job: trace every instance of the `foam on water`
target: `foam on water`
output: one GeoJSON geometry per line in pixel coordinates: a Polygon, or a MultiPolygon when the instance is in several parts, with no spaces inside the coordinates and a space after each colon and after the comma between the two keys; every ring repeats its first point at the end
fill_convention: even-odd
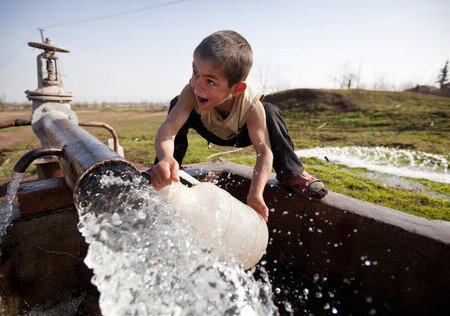
{"type": "Polygon", "coordinates": [[[444,183],[450,183],[450,175],[448,171],[448,157],[417,151],[384,147],[367,147],[352,146],[348,147],[320,147],[312,149],[302,150],[295,151],[298,157],[313,157],[348,166],[350,167],[361,168],[382,173],[391,174],[396,176],[423,179],[444,183]]]}
{"type": "Polygon", "coordinates": [[[93,282],[100,292],[100,305],[103,315],[272,315],[279,313],[273,302],[271,287],[268,281],[256,281],[250,272],[246,272],[235,263],[220,263],[207,246],[196,238],[194,232],[172,207],[161,199],[156,191],[143,181],[141,177],[118,177],[108,173],[101,175],[94,175],[100,183],[99,188],[96,192],[85,192],[78,197],[80,222],[79,229],[89,244],[89,249],[85,262],[94,272],[93,282]]]}

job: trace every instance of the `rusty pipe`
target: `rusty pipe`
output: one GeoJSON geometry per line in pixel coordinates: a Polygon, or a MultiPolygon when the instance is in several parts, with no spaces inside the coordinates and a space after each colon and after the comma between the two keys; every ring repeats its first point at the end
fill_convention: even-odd
{"type": "Polygon", "coordinates": [[[40,119],[40,125],[45,136],[46,142],[51,146],[59,147],[62,149],[60,157],[60,165],[64,175],[67,184],[74,192],[80,186],[87,174],[102,166],[115,166],[119,165],[133,173],[139,174],[136,168],[115,152],[77,124],[62,112],[57,110],[52,109],[44,114],[40,119]]]}
{"type": "Polygon", "coordinates": [[[32,162],[38,158],[46,156],[60,156],[61,154],[61,149],[59,148],[53,148],[41,147],[39,148],[33,149],[20,158],[15,165],[13,169],[16,172],[20,173],[24,173],[28,167],[32,162]]]}

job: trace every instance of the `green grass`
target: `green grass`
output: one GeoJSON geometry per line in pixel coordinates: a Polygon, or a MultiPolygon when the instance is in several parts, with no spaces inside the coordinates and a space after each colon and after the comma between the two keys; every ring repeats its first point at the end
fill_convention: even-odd
{"type": "Polygon", "coordinates": [[[411,181],[419,183],[423,185],[424,185],[427,190],[432,191],[449,196],[450,196],[450,185],[421,179],[408,179],[411,181]]]}
{"type": "MultiPolygon", "coordinates": [[[[319,146],[383,146],[409,149],[443,155],[449,159],[450,145],[450,99],[440,97],[400,92],[379,92],[356,90],[333,90],[352,100],[356,105],[354,111],[341,113],[325,103],[309,107],[309,111],[295,110],[286,110],[282,112],[297,150],[319,146]]],[[[430,219],[440,219],[450,221],[450,185],[425,180],[407,179],[422,184],[426,189],[448,196],[448,200],[428,196],[421,193],[391,187],[381,182],[367,177],[364,170],[352,169],[340,165],[332,164],[316,159],[301,159],[308,171],[324,181],[331,191],[430,219]]],[[[157,129],[166,116],[165,111],[155,115],[149,109],[131,108],[96,109],[93,113],[78,114],[79,120],[103,121],[113,126],[119,135],[121,144],[125,148],[126,159],[150,166],[155,157],[154,148],[154,139],[157,129]]],[[[183,163],[188,164],[210,161],[209,156],[234,149],[234,148],[214,146],[209,150],[207,142],[193,131],[189,131],[189,147],[183,163]]],[[[5,179],[10,176],[14,163],[28,150],[38,145],[38,141],[19,141],[13,150],[3,150],[1,159],[0,178],[5,179]]],[[[255,155],[250,147],[231,154],[221,154],[215,157],[231,162],[253,166],[255,162],[255,155]]],[[[107,131],[97,128],[86,129],[104,142],[111,136],[107,131]]],[[[32,168],[27,172],[33,172],[32,168]]]]}
{"type": "MultiPolygon", "coordinates": [[[[13,172],[14,165],[16,164],[18,160],[30,150],[39,146],[39,141],[35,140],[37,141],[30,143],[25,142],[18,144],[17,148],[13,150],[9,149],[6,152],[0,151],[0,179],[9,180],[13,172]]],[[[36,168],[34,165],[30,165],[27,170],[27,173],[32,174],[36,174],[36,168]]]]}
{"type": "Polygon", "coordinates": [[[356,90],[339,90],[338,92],[353,100],[357,104],[357,108],[354,112],[340,113],[330,109],[308,113],[294,110],[284,111],[284,115],[294,139],[301,141],[302,147],[327,146],[348,146],[352,145],[379,146],[406,148],[428,152],[437,153],[447,155],[450,150],[449,134],[450,130],[450,99],[441,97],[400,92],[379,92],[356,90]]]}
{"type": "MultiPolygon", "coordinates": [[[[380,181],[368,178],[364,175],[365,170],[350,168],[335,164],[331,165],[320,160],[311,158],[303,160],[306,168],[320,178],[324,180],[329,188],[334,192],[369,202],[403,211],[415,215],[432,219],[438,219],[450,221],[450,201],[428,196],[424,194],[391,187],[380,181]]],[[[429,181],[420,181],[431,185],[427,189],[435,191],[438,186],[442,189],[440,193],[450,196],[450,185],[443,184],[439,184],[429,181]]]]}

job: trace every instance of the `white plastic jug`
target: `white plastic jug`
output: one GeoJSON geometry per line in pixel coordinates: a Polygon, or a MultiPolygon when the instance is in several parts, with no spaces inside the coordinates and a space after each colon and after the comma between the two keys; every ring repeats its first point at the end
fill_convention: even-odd
{"type": "Polygon", "coordinates": [[[221,259],[225,260],[231,256],[246,269],[253,267],[262,257],[267,247],[268,239],[268,228],[262,217],[254,210],[234,197],[224,190],[211,183],[201,182],[189,188],[178,182],[165,187],[158,192],[177,209],[181,215],[198,233],[198,237],[206,242],[221,259]]]}

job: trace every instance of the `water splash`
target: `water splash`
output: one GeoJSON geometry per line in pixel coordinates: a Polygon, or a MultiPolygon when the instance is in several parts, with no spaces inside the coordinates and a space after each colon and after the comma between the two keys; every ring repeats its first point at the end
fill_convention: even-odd
{"type": "Polygon", "coordinates": [[[88,176],[101,185],[91,191],[83,193],[77,196],[80,220],[79,229],[89,244],[89,250],[85,262],[94,272],[93,282],[101,293],[99,302],[103,314],[108,315],[191,315],[277,315],[278,311],[273,302],[270,283],[255,280],[250,272],[245,272],[235,263],[223,263],[218,261],[205,244],[196,239],[194,232],[170,205],[160,199],[159,194],[143,181],[141,177],[125,175],[119,176],[106,172],[106,174],[88,176]]]}
{"type": "MultiPolygon", "coordinates": [[[[13,202],[19,187],[22,173],[13,172],[10,183],[8,184],[7,191],[4,201],[0,205],[0,239],[5,235],[8,227],[13,219],[13,202]]],[[[1,249],[0,254],[1,256],[1,249]]]]}
{"type": "Polygon", "coordinates": [[[368,170],[404,177],[423,179],[444,183],[450,183],[450,175],[448,171],[448,157],[417,151],[384,147],[366,147],[352,146],[348,147],[326,147],[295,151],[298,157],[313,157],[356,168],[364,168],[368,170]]]}

